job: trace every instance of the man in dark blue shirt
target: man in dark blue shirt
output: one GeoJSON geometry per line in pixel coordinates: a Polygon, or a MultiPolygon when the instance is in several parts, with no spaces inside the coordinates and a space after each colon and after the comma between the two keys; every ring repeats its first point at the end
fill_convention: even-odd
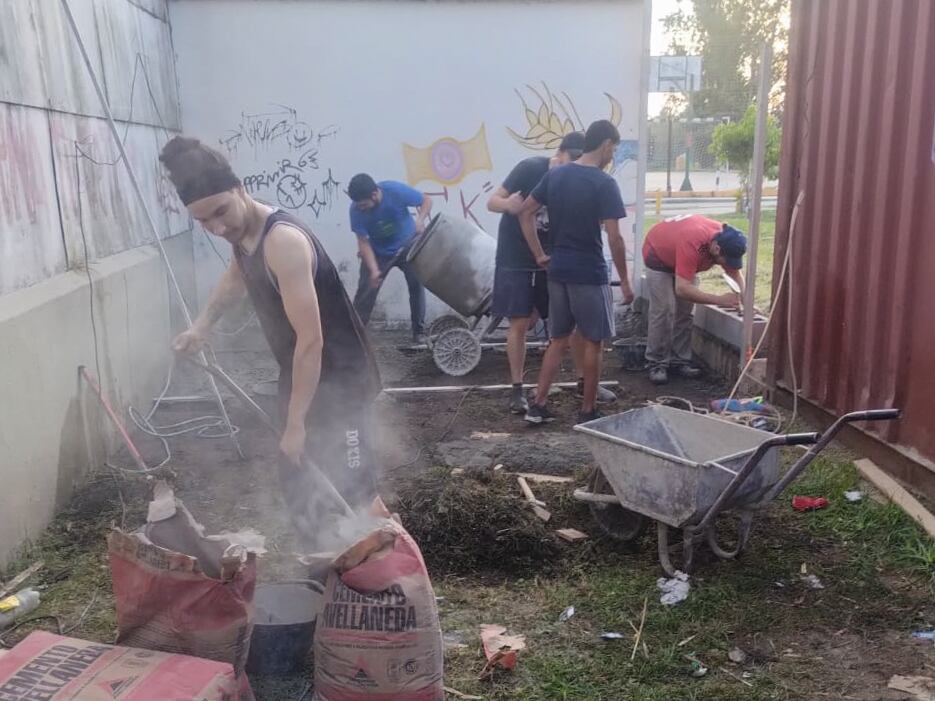
{"type": "Polygon", "coordinates": [[[410,245],[414,237],[422,233],[431,211],[431,198],[403,183],[392,181],[382,181],[378,184],[369,175],[360,173],[349,181],[348,193],[352,201],[350,212],[351,229],[357,237],[361,262],[360,273],[354,305],[364,325],[368,323],[380,288],[386,275],[392,267],[398,267],[404,274],[408,285],[413,340],[419,342],[423,334],[426,301],[424,288],[408,265],[402,251],[410,245]],[[419,208],[415,218],[410,214],[409,207],[419,208]]]}
{"type": "Polygon", "coordinates": [[[548,393],[572,334],[577,330],[584,347],[583,359],[584,387],[579,423],[599,417],[595,405],[603,343],[614,335],[613,303],[607,266],[604,258],[601,230],[605,229],[614,265],[619,275],[624,303],[631,303],[634,297],[627,272],[625,243],[620,233],[618,220],[626,215],[618,183],[603,170],[611,161],[621,137],[615,126],[605,119],[591,124],[585,135],[585,152],[578,161],[549,170],[527,199],[520,212],[520,220],[525,238],[539,266],[548,268],[550,327],[552,341],[546,352],[540,372],[535,402],[526,414],[526,420],[535,424],[551,421],[555,418],[546,406],[548,393]],[[543,206],[548,207],[552,248],[550,257],[543,249],[535,230],[535,214],[543,206]]]}
{"type": "MultiPolygon", "coordinates": [[[[585,137],[584,132],[572,131],[564,136],[554,157],[533,156],[519,162],[488,200],[488,211],[502,214],[499,224],[494,285],[491,311],[494,316],[508,318],[510,324],[507,336],[507,356],[510,368],[512,387],[509,406],[512,413],[525,415],[529,407],[523,391],[523,382],[527,332],[539,317],[546,319],[548,315],[547,273],[537,263],[524,237],[517,215],[525,200],[549,169],[577,160],[583,153],[585,137]]],[[[538,236],[546,251],[550,250],[548,211],[544,207],[537,213],[536,224],[538,236]]],[[[571,344],[576,368],[579,372],[578,393],[583,394],[582,356],[583,348],[578,336],[574,334],[571,344]]],[[[598,387],[598,404],[616,401],[617,397],[612,391],[598,387]]]]}

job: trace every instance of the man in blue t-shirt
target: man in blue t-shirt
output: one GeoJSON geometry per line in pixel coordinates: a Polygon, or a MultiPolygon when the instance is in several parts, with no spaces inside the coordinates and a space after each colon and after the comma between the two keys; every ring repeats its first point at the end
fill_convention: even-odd
{"type": "Polygon", "coordinates": [[[625,243],[620,233],[618,220],[626,215],[618,183],[603,170],[611,161],[621,137],[615,126],[605,119],[591,124],[585,135],[585,152],[577,161],[549,170],[526,200],[520,212],[520,221],[524,236],[538,264],[548,269],[550,331],[552,340],[545,354],[540,372],[535,402],[526,414],[526,420],[535,424],[552,421],[555,417],[546,406],[549,391],[573,332],[578,331],[584,347],[583,359],[584,387],[579,423],[600,417],[595,405],[603,346],[614,334],[613,304],[607,266],[604,258],[601,231],[605,229],[614,265],[619,275],[624,303],[631,303],[634,297],[628,278],[625,243]],[[551,257],[543,249],[535,230],[535,213],[543,206],[548,207],[552,245],[551,257]]]}
{"type": "MultiPolygon", "coordinates": [[[[539,317],[546,319],[548,315],[547,273],[536,262],[522,232],[517,214],[523,206],[523,202],[549,169],[572,162],[581,156],[584,148],[585,136],[583,132],[573,131],[564,136],[554,156],[532,156],[518,163],[488,200],[488,211],[503,214],[499,223],[495,273],[491,312],[493,316],[509,318],[506,348],[512,384],[509,407],[512,413],[525,415],[529,407],[523,391],[523,383],[527,332],[539,317]]],[[[545,249],[550,251],[547,210],[543,207],[536,216],[537,234],[545,249]]],[[[580,371],[583,366],[581,355],[583,348],[578,336],[574,335],[571,342],[573,359],[578,372],[578,395],[583,394],[583,376],[580,371]]],[[[598,387],[598,404],[616,401],[617,397],[612,391],[598,387]]]]}
{"type": "Polygon", "coordinates": [[[424,288],[405,259],[406,251],[415,237],[423,232],[432,207],[431,198],[419,191],[398,181],[383,181],[376,183],[371,176],[361,173],[351,178],[347,191],[353,203],[350,208],[350,226],[357,238],[361,263],[359,280],[354,305],[363,323],[368,323],[380,288],[388,272],[396,266],[404,273],[408,285],[413,341],[419,343],[423,337],[426,301],[424,288]],[[414,219],[409,208],[419,208],[414,219]]]}

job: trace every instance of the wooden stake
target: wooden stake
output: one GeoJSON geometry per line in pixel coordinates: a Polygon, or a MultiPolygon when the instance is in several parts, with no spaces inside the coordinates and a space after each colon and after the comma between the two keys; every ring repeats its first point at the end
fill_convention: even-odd
{"type": "Polygon", "coordinates": [[[719,670],[724,673],[731,677],[737,681],[749,687],[755,686],[750,682],[742,678],[737,676],[725,668],[723,667],[719,667],[719,670]]]}
{"type": "Polygon", "coordinates": [[[520,476],[517,480],[523,492],[527,502],[531,507],[536,516],[547,523],[551,518],[551,513],[545,508],[545,503],[535,498],[535,496],[525,479],[520,476]]]}
{"type": "Polygon", "coordinates": [[[630,660],[634,660],[640,644],[641,638],[645,623],[647,613],[648,597],[645,597],[641,617],[640,625],[635,636],[635,640],[630,660]]]}
{"type": "Polygon", "coordinates": [[[855,460],[855,465],[867,480],[889,499],[901,508],[928,533],[930,537],[935,538],[935,517],[917,500],[891,476],[886,473],[868,459],[855,460]]]}

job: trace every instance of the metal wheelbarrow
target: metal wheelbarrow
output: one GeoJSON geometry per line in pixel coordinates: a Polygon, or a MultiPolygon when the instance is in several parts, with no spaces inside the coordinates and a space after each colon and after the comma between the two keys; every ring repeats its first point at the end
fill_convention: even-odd
{"type": "Polygon", "coordinates": [[[657,543],[660,565],[670,577],[678,570],[688,573],[692,570],[696,543],[703,539],[719,559],[735,559],[747,545],[754,516],[796,479],[847,422],[899,419],[898,408],[853,412],[840,417],[825,432],[776,435],[717,418],[660,405],[655,405],[602,418],[573,428],[584,434],[598,465],[589,479],[588,490],[576,490],[574,498],[589,502],[592,514],[603,531],[625,542],[638,540],[652,519],[657,523],[657,543]],[[736,512],[739,521],[733,545],[725,545],[714,528],[718,515],[727,511],[736,512]],[[779,447],[796,445],[812,445],[780,478],[779,447]],[[672,530],[681,530],[681,563],[673,563],[672,530]]]}

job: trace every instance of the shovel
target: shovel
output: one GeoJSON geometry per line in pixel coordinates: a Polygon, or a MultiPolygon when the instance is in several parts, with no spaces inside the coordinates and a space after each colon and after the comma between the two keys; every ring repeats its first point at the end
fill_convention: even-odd
{"type": "MultiPolygon", "coordinates": [[[[282,436],[278,427],[266,411],[261,407],[220,367],[210,362],[204,363],[189,355],[179,354],[186,360],[211,375],[225,386],[253,412],[267,428],[271,430],[278,439],[282,436]]],[[[355,518],[356,514],[332,483],[314,462],[304,457],[304,465],[315,483],[321,486],[346,516],[350,518],[355,518]]]]}

